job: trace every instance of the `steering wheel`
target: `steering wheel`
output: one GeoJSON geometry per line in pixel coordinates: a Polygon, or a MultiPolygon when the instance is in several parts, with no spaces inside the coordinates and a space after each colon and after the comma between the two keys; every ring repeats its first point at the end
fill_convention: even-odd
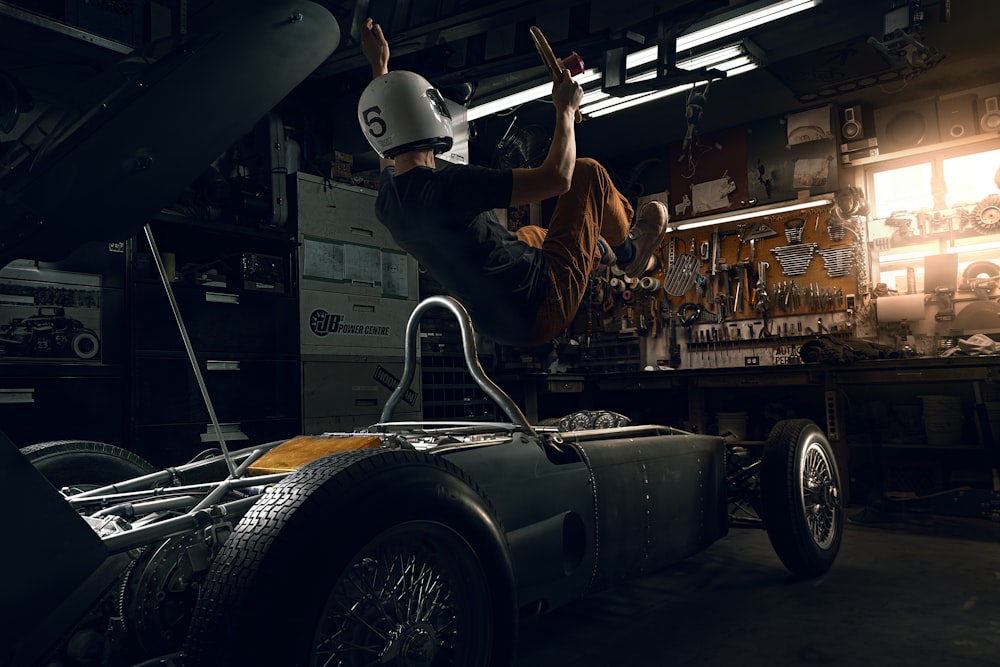
{"type": "MultiPolygon", "coordinates": [[[[530,26],[530,33],[536,48],[551,78],[555,81],[559,74],[564,69],[562,61],[558,60],[540,29],[536,26],[530,26]]],[[[578,107],[575,116],[576,123],[582,122],[582,116],[578,107]]]]}

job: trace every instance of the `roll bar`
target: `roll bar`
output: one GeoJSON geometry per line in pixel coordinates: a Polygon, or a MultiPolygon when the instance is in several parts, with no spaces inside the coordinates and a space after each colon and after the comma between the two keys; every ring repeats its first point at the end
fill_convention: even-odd
{"type": "Polygon", "coordinates": [[[389,422],[394,410],[408,389],[414,377],[416,365],[416,355],[419,343],[419,321],[428,310],[437,307],[449,310],[457,319],[461,332],[464,357],[468,369],[473,378],[486,395],[496,402],[514,424],[530,434],[535,435],[534,430],[522,412],[507,394],[486,375],[479,363],[471,318],[466,309],[453,297],[438,295],[429,297],[418,303],[409,317],[405,334],[404,363],[403,377],[385,404],[379,422],[389,422]]]}

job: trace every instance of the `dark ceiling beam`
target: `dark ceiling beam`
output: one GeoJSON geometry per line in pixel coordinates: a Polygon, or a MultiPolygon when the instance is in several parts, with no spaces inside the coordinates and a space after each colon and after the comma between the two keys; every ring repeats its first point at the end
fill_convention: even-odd
{"type": "MultiPolygon", "coordinates": [[[[576,4],[581,4],[579,0],[549,0],[545,2],[534,0],[516,0],[486,4],[477,9],[452,15],[432,23],[414,26],[395,34],[387,34],[394,57],[414,53],[434,45],[428,43],[428,35],[434,35],[434,41],[452,42],[490,31],[512,23],[530,20],[538,14],[568,8],[576,4]]],[[[314,77],[327,77],[365,67],[367,63],[356,43],[345,43],[314,73],[314,77]]],[[[342,34],[356,34],[356,27],[352,26],[348,29],[341,25],[342,34]]]]}

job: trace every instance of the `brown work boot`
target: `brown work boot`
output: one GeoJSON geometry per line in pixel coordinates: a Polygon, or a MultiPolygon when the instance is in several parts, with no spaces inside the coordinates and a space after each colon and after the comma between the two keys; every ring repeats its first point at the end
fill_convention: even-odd
{"type": "Polygon", "coordinates": [[[629,233],[634,249],[634,257],[624,268],[626,274],[631,277],[637,278],[656,268],[656,262],[653,253],[658,246],[665,232],[669,216],[666,206],[659,201],[653,200],[643,204],[638,213],[636,221],[629,233]]]}

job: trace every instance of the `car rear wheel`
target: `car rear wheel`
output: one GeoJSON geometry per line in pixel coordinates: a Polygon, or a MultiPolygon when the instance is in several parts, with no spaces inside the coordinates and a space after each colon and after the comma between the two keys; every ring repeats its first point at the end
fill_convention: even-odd
{"type": "Polygon", "coordinates": [[[142,458],[122,448],[110,444],[92,441],[63,440],[45,442],[26,446],[20,450],[48,481],[58,488],[70,487],[81,491],[107,485],[154,472],[153,466],[142,458]]]}
{"type": "Polygon", "coordinates": [[[838,554],[843,532],[843,513],[839,472],[829,442],[816,424],[809,419],[794,419],[778,422],[769,435],[764,452],[760,477],[761,496],[763,517],[770,541],[781,561],[794,574],[805,577],[816,577],[828,571],[838,554]]]}
{"type": "Polygon", "coordinates": [[[446,460],[415,452],[388,450],[360,450],[331,455],[302,467],[264,495],[239,522],[214,562],[199,597],[189,635],[188,652],[195,664],[369,665],[485,667],[512,664],[517,624],[513,571],[502,528],[492,508],[472,481],[446,460]]]}
{"type": "Polygon", "coordinates": [[[77,357],[82,360],[87,360],[92,359],[97,356],[100,346],[98,338],[93,332],[87,331],[81,331],[73,336],[71,343],[72,350],[77,357]]]}

